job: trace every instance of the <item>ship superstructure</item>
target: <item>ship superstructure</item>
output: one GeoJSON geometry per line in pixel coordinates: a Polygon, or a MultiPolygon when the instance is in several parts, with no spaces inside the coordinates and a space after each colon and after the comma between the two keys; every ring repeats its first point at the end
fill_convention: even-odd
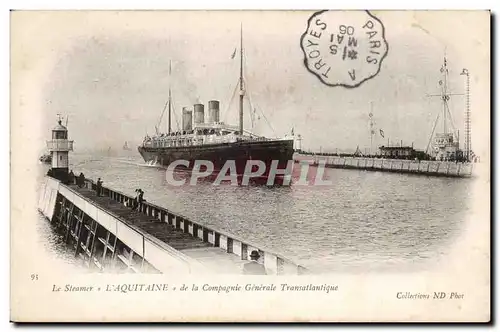
{"type": "Polygon", "coordinates": [[[441,98],[442,107],[442,111],[438,112],[433,128],[427,149],[432,146],[430,153],[436,160],[447,161],[463,160],[464,156],[463,152],[460,148],[459,137],[459,132],[455,127],[449,105],[450,97],[454,95],[464,95],[459,93],[450,93],[448,85],[449,83],[449,71],[446,56],[440,70],[442,77],[439,83],[441,91],[439,94],[429,95],[441,98]],[[440,116],[442,119],[442,132],[435,132],[440,116]]]}

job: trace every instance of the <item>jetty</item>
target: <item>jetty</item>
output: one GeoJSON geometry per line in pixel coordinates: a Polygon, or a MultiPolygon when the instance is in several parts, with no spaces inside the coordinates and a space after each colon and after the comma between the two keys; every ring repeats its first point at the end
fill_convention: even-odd
{"type": "Polygon", "coordinates": [[[294,275],[307,273],[307,269],[276,253],[226,232],[192,221],[186,217],[149,202],[142,202],[135,211],[130,207],[133,197],[103,186],[99,197],[96,192],[96,182],[86,178],[82,188],[74,184],[65,184],[59,180],[46,175],[39,201],[38,209],[54,226],[63,236],[65,241],[87,267],[101,271],[116,271],[142,273],[193,273],[242,274],[244,264],[249,262],[251,252],[255,250],[261,255],[257,263],[263,265],[267,275],[294,275]]]}
{"type": "Polygon", "coordinates": [[[373,109],[373,103],[370,103],[370,113],[368,113],[370,145],[369,153],[363,154],[358,146],[354,154],[324,153],[309,151],[303,151],[301,144],[302,138],[299,134],[296,139],[298,146],[294,155],[294,161],[298,163],[306,163],[316,166],[320,165],[331,168],[349,169],[384,172],[401,173],[437,177],[470,178],[479,175],[474,164],[481,159],[472,151],[471,138],[471,113],[469,100],[470,94],[469,83],[470,78],[468,69],[463,69],[462,73],[466,78],[466,93],[451,93],[448,88],[449,77],[448,62],[445,54],[440,71],[441,77],[439,81],[440,93],[427,94],[428,97],[438,97],[442,107],[438,110],[425,151],[415,149],[413,143],[409,145],[403,145],[403,141],[395,145],[390,143],[389,137],[387,137],[387,145],[380,145],[377,152],[373,151],[374,140],[377,132],[385,140],[385,134],[382,128],[376,130],[373,109]],[[449,103],[451,96],[466,95],[464,128],[465,136],[464,149],[460,149],[460,133],[455,127],[449,103]],[[436,133],[436,127],[441,117],[442,131],[436,133]]]}
{"type": "Polygon", "coordinates": [[[469,178],[473,176],[473,163],[467,163],[448,161],[413,160],[401,159],[396,159],[376,158],[349,156],[334,156],[314,155],[296,154],[293,159],[297,163],[307,163],[313,166],[323,165],[328,168],[350,169],[372,171],[400,173],[428,176],[463,178],[469,178]]]}

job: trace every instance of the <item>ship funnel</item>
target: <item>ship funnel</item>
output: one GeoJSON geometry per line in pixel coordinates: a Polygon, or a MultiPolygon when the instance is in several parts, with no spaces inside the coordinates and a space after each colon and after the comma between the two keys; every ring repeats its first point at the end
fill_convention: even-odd
{"type": "Polygon", "coordinates": [[[194,107],[194,123],[196,124],[200,124],[204,123],[204,105],[202,104],[195,104],[194,107]]]}
{"type": "Polygon", "coordinates": [[[191,131],[192,129],[192,111],[187,109],[185,106],[182,111],[182,129],[185,131],[191,131]]]}
{"type": "Polygon", "coordinates": [[[212,100],[208,102],[209,116],[209,123],[214,123],[219,122],[219,101],[215,100],[212,100]]]}

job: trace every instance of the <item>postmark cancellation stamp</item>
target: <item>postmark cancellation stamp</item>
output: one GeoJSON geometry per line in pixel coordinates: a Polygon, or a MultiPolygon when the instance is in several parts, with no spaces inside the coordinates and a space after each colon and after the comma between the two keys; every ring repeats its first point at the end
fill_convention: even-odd
{"type": "Polygon", "coordinates": [[[388,44],[385,38],[385,31],[382,22],[368,11],[334,11],[326,10],[314,13],[308,20],[307,28],[300,41],[304,56],[304,64],[308,71],[315,75],[325,84],[329,86],[342,86],[348,88],[354,88],[377,75],[381,69],[382,63],[388,52],[388,44]]]}

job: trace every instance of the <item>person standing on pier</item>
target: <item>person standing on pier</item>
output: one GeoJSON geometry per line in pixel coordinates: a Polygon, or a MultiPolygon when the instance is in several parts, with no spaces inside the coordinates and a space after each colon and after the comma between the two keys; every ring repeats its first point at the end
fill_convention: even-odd
{"type": "Polygon", "coordinates": [[[75,176],[72,170],[71,170],[68,175],[68,180],[70,185],[76,184],[75,183],[75,176]]]}
{"type": "Polygon", "coordinates": [[[251,262],[244,264],[243,269],[243,274],[248,275],[267,275],[264,265],[260,264],[257,262],[260,257],[260,255],[257,250],[253,250],[250,255],[251,262]]]}
{"type": "Polygon", "coordinates": [[[81,172],[78,177],[77,182],[78,187],[83,188],[85,185],[85,177],[83,173],[81,172]]]}
{"type": "Polygon", "coordinates": [[[132,202],[132,210],[136,210],[137,209],[139,204],[138,205],[139,189],[136,189],[135,192],[135,196],[132,202]]]}
{"type": "Polygon", "coordinates": [[[141,190],[143,189],[138,189],[138,194],[137,198],[138,202],[138,206],[142,206],[141,205],[145,200],[143,199],[144,191],[141,190]]]}
{"type": "Polygon", "coordinates": [[[97,196],[101,196],[102,187],[102,183],[101,178],[98,178],[96,185],[96,192],[97,196]]]}

